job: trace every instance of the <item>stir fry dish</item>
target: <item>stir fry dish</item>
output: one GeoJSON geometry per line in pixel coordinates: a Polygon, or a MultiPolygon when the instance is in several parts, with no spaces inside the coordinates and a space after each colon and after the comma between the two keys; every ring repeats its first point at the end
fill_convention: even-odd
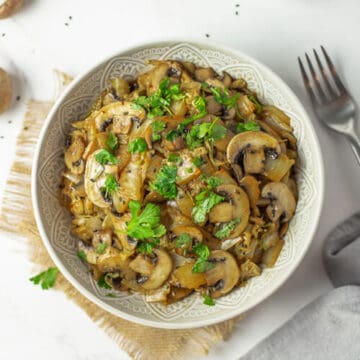
{"type": "Polygon", "coordinates": [[[205,305],[214,305],[216,299],[247,283],[250,278],[260,275],[264,268],[274,266],[284,244],[284,238],[297,204],[297,188],[294,168],[297,158],[297,147],[289,117],[277,107],[262,104],[255,93],[249,90],[244,79],[234,79],[226,72],[220,75],[211,68],[198,67],[190,62],[150,60],[151,69],[134,79],[114,78],[108,88],[101,93],[83,120],[73,122],[64,149],[65,168],[61,188],[61,201],[72,215],[71,232],[78,240],[78,255],[87,265],[98,286],[107,289],[110,296],[116,294],[116,290],[142,294],[147,302],[174,303],[196,292],[203,296],[205,305]]]}

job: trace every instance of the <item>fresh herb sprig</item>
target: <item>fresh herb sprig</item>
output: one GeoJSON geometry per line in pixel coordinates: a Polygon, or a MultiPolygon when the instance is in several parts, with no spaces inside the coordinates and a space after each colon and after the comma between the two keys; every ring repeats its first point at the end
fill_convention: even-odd
{"type": "Polygon", "coordinates": [[[175,199],[178,193],[176,183],[177,167],[173,165],[164,165],[160,170],[157,175],[154,181],[150,184],[150,188],[158,193],[167,199],[175,199]]]}
{"type": "Polygon", "coordinates": [[[118,164],[119,162],[119,160],[112,154],[107,150],[105,149],[100,150],[95,156],[95,160],[102,165],[109,164],[118,164]]]}
{"type": "Polygon", "coordinates": [[[216,237],[220,239],[224,239],[230,236],[231,233],[240,222],[241,221],[240,218],[235,218],[235,219],[231,221],[220,226],[220,228],[216,231],[215,236],[216,237]]]}
{"type": "Polygon", "coordinates": [[[194,221],[199,224],[204,223],[206,219],[206,216],[214,206],[225,200],[225,198],[212,191],[205,189],[198,194],[195,198],[195,205],[192,210],[192,216],[194,221]]]}
{"type": "Polygon", "coordinates": [[[50,268],[29,279],[32,282],[36,285],[40,284],[42,289],[44,290],[48,290],[50,288],[54,286],[58,272],[59,272],[58,268],[54,267],[50,267],[50,268]]]}
{"type": "Polygon", "coordinates": [[[204,244],[200,242],[198,243],[197,243],[193,246],[192,250],[197,256],[198,254],[198,258],[193,266],[192,271],[194,273],[202,273],[207,271],[215,267],[214,263],[209,262],[208,259],[210,255],[210,251],[208,247],[204,244]]]}
{"type": "Polygon", "coordinates": [[[144,240],[152,238],[158,238],[162,236],[166,233],[166,229],[164,225],[160,224],[160,207],[152,203],[147,203],[147,204],[140,214],[141,206],[141,202],[132,200],[129,203],[129,207],[131,214],[131,220],[127,224],[127,235],[135,239],[140,240],[144,240]]]}
{"type": "Polygon", "coordinates": [[[257,122],[253,121],[249,121],[249,122],[242,123],[238,122],[236,130],[238,134],[239,133],[247,131],[259,131],[260,129],[260,127],[257,122]]]}

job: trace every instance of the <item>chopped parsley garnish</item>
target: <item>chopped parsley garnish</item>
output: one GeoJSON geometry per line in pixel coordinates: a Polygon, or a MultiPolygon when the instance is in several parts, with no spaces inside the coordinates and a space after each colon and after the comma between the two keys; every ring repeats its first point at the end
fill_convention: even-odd
{"type": "Polygon", "coordinates": [[[103,149],[95,155],[95,160],[99,163],[103,165],[108,164],[118,164],[119,160],[112,154],[107,150],[105,149],[103,149]]]}
{"type": "Polygon", "coordinates": [[[147,144],[144,138],[139,137],[130,142],[128,146],[128,151],[131,153],[138,153],[145,152],[148,148],[147,144]]]}
{"type": "Polygon", "coordinates": [[[109,289],[111,289],[111,286],[107,284],[107,282],[105,280],[105,275],[102,275],[99,279],[97,283],[100,288],[109,289]]]}
{"type": "Polygon", "coordinates": [[[159,140],[161,140],[161,132],[165,129],[166,125],[164,122],[157,120],[151,124],[152,132],[152,141],[155,142],[159,140]]]}
{"type": "Polygon", "coordinates": [[[195,222],[199,224],[203,223],[206,219],[206,216],[214,206],[226,199],[224,197],[219,195],[214,192],[208,190],[204,190],[198,194],[195,198],[195,205],[192,210],[192,216],[195,222]]]}
{"type": "Polygon", "coordinates": [[[213,298],[206,294],[204,294],[203,296],[204,302],[203,300],[203,304],[210,306],[214,306],[215,304],[215,300],[214,302],[213,298]]]}
{"type": "Polygon", "coordinates": [[[164,165],[160,170],[155,179],[150,185],[150,188],[158,193],[168,199],[173,199],[177,197],[178,191],[176,185],[176,181],[177,167],[173,165],[164,165]]]}
{"type": "Polygon", "coordinates": [[[223,180],[215,176],[212,176],[205,179],[205,180],[207,184],[210,189],[214,189],[215,188],[223,183],[223,180]]]}
{"type": "Polygon", "coordinates": [[[35,276],[28,279],[36,285],[40,284],[42,289],[46,290],[54,286],[56,279],[57,275],[59,271],[56,267],[52,267],[42,272],[35,276]]]}
{"type": "Polygon", "coordinates": [[[198,168],[199,168],[205,163],[204,159],[203,159],[200,157],[195,157],[194,159],[193,157],[192,163],[198,168]]]}
{"type": "Polygon", "coordinates": [[[137,250],[139,253],[151,255],[153,254],[153,249],[155,246],[160,244],[160,243],[159,239],[155,239],[152,241],[140,241],[138,245],[137,246],[137,250]]]}
{"type": "Polygon", "coordinates": [[[220,226],[219,230],[215,233],[215,236],[220,239],[223,239],[229,237],[231,233],[240,222],[240,218],[237,218],[233,220],[220,226]]]}
{"type": "Polygon", "coordinates": [[[117,149],[119,145],[118,139],[116,135],[114,133],[110,132],[108,137],[106,141],[106,145],[113,151],[117,149]]]}
{"type": "Polygon", "coordinates": [[[260,130],[260,126],[254,121],[248,121],[250,122],[242,123],[238,123],[236,129],[238,133],[244,132],[247,131],[258,131],[260,130]]]}
{"type": "Polygon", "coordinates": [[[138,201],[131,200],[129,204],[129,208],[132,216],[131,219],[127,224],[127,234],[131,237],[135,239],[142,240],[153,238],[157,238],[162,236],[166,233],[166,229],[164,225],[160,224],[160,207],[152,203],[147,203],[145,207],[141,213],[139,213],[141,208],[141,203],[138,201]]]}
{"type": "Polygon", "coordinates": [[[170,79],[167,77],[160,81],[158,90],[147,97],[145,96],[140,96],[132,101],[132,106],[138,109],[141,107],[147,111],[149,118],[153,118],[158,116],[162,116],[167,113],[167,114],[172,115],[170,108],[171,102],[173,100],[177,101],[182,99],[185,97],[185,93],[182,92],[179,84],[170,85],[170,79]]]}
{"type": "Polygon", "coordinates": [[[223,138],[226,136],[227,130],[225,127],[218,123],[219,118],[215,118],[213,122],[209,123],[204,122],[204,123],[194,125],[191,129],[186,135],[185,139],[188,147],[192,150],[198,147],[202,146],[204,140],[210,141],[214,142],[223,138]]]}
{"type": "Polygon", "coordinates": [[[262,112],[263,108],[263,106],[262,105],[254,95],[248,95],[249,100],[254,103],[256,107],[256,111],[258,114],[262,112]]]}
{"type": "Polygon", "coordinates": [[[177,137],[182,136],[187,125],[198,119],[203,117],[207,114],[206,109],[206,102],[205,98],[199,96],[194,99],[192,103],[195,108],[197,109],[198,113],[191,116],[187,118],[177,126],[177,128],[169,131],[166,136],[166,140],[170,141],[174,141],[177,137]]]}
{"type": "Polygon", "coordinates": [[[178,235],[176,239],[175,247],[183,249],[183,254],[186,255],[192,243],[192,240],[189,234],[185,233],[181,233],[183,234],[178,235]]]}
{"type": "Polygon", "coordinates": [[[169,163],[170,162],[174,162],[176,163],[180,161],[181,159],[181,158],[178,154],[174,153],[171,153],[168,158],[169,163]]]}
{"type": "Polygon", "coordinates": [[[107,246],[107,244],[105,243],[101,243],[97,246],[96,251],[96,253],[99,254],[103,254],[107,246]]]}
{"type": "Polygon", "coordinates": [[[224,105],[228,108],[231,108],[235,106],[240,96],[240,93],[238,93],[233,96],[229,96],[229,91],[226,89],[222,89],[214,87],[211,87],[211,91],[216,102],[220,104],[224,105]]]}
{"type": "Polygon", "coordinates": [[[82,250],[78,250],[77,253],[77,255],[81,260],[86,261],[87,259],[86,253],[82,250]]]}
{"type": "Polygon", "coordinates": [[[118,188],[118,183],[114,175],[110,174],[107,174],[106,177],[104,185],[101,189],[102,192],[105,196],[106,197],[111,194],[115,192],[118,188]]]}
{"type": "Polygon", "coordinates": [[[193,266],[192,271],[194,273],[200,273],[205,272],[215,267],[215,265],[207,260],[208,259],[210,255],[210,251],[208,247],[204,244],[200,242],[196,244],[193,247],[192,251],[197,255],[198,255],[198,258],[193,266]]]}

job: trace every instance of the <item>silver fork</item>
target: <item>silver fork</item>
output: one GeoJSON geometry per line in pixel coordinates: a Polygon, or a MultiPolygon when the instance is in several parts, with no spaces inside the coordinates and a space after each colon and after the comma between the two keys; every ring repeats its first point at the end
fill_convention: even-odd
{"type": "Polygon", "coordinates": [[[357,160],[360,165],[360,138],[355,126],[355,120],[357,109],[355,103],[340,79],[334,66],[329,56],[323,46],[320,46],[327,65],[327,69],[325,69],[315,49],[313,49],[314,55],[319,71],[316,71],[307,53],[305,55],[310,73],[312,78],[309,78],[300,57],[298,57],[299,66],[306,89],[311,101],[314,112],[324,125],[337,132],[346,136],[350,143],[357,160]]]}

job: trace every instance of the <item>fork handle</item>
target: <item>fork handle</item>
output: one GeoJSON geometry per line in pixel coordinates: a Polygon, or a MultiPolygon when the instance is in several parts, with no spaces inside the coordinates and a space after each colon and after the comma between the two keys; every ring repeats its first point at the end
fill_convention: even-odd
{"type": "Polygon", "coordinates": [[[347,134],[349,140],[353,151],[360,166],[360,138],[358,134],[354,131],[351,131],[353,132],[347,134]]]}

